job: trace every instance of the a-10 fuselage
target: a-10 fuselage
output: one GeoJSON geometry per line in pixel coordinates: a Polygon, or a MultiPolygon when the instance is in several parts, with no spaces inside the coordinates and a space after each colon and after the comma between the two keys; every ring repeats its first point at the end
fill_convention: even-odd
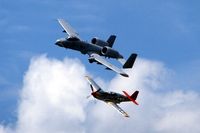
{"type": "Polygon", "coordinates": [[[67,38],[61,38],[63,39],[59,39],[56,41],[56,45],[69,49],[73,49],[74,50],[79,51],[83,54],[86,54],[95,53],[100,55],[103,56],[110,58],[114,58],[116,59],[123,58],[123,56],[117,51],[109,47],[105,46],[103,47],[95,44],[89,43],[85,41],[81,41],[78,39],[74,38],[70,38],[66,39],[67,38]]]}

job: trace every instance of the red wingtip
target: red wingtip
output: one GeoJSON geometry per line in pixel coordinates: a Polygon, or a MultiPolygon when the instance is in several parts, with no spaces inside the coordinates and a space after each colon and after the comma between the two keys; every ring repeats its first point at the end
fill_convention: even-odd
{"type": "Polygon", "coordinates": [[[140,105],[132,98],[131,98],[130,94],[129,96],[127,92],[123,91],[123,92],[131,101],[137,105],[140,105]]]}

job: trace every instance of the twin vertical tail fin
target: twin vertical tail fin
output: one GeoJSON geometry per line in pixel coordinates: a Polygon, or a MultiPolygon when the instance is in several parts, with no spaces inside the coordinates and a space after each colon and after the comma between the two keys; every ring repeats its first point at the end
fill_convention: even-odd
{"type": "Polygon", "coordinates": [[[134,54],[131,54],[127,61],[124,63],[123,68],[132,68],[136,59],[137,55],[138,54],[132,53],[134,54]]]}
{"type": "Polygon", "coordinates": [[[116,37],[115,35],[111,35],[108,39],[107,42],[109,45],[108,46],[112,48],[113,45],[115,41],[116,37]]]}
{"type": "MultiPolygon", "coordinates": [[[[118,60],[123,64],[123,68],[126,68],[124,69],[128,68],[132,68],[137,57],[137,54],[133,53],[132,53],[126,62],[123,58],[119,58],[118,60]]],[[[116,35],[110,35],[110,36],[107,41],[108,45],[108,46],[112,48],[113,45],[115,41],[116,37],[116,35]]]]}
{"type": "Polygon", "coordinates": [[[137,97],[139,93],[139,91],[136,91],[130,96],[127,92],[123,91],[123,92],[127,97],[128,99],[137,105],[139,105],[136,101],[137,97]]]}

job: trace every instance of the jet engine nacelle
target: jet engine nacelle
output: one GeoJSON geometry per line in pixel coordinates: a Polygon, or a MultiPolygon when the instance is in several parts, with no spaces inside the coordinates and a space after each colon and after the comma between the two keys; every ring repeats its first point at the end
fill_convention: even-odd
{"type": "Polygon", "coordinates": [[[103,47],[101,50],[101,54],[107,57],[116,58],[123,58],[123,56],[119,54],[119,52],[107,46],[103,47]]]}
{"type": "Polygon", "coordinates": [[[102,47],[107,46],[109,46],[109,43],[103,40],[101,40],[95,37],[95,39],[94,37],[91,41],[92,44],[95,44],[102,47]]]}

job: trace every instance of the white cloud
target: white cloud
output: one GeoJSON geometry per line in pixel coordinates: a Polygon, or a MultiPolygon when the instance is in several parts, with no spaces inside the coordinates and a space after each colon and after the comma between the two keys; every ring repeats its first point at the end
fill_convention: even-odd
{"type": "Polygon", "coordinates": [[[161,108],[163,112],[161,116],[158,116],[161,118],[156,122],[155,123],[156,127],[155,127],[158,131],[163,132],[170,132],[177,133],[181,131],[182,132],[191,132],[196,133],[200,131],[199,124],[198,124],[200,121],[200,106],[199,108],[200,103],[199,98],[200,100],[199,94],[191,91],[185,92],[179,90],[179,91],[170,92],[163,96],[161,102],[162,103],[161,108]]]}
{"type": "Polygon", "coordinates": [[[4,132],[4,128],[1,124],[0,127],[0,133],[4,133],[5,131],[4,132]]]}
{"type": "Polygon", "coordinates": [[[18,119],[14,128],[0,125],[0,133],[47,133],[82,132],[92,133],[113,132],[129,132],[131,131],[143,133],[150,132],[150,133],[161,132],[167,133],[171,132],[175,133],[177,132],[188,133],[186,132],[198,133],[200,130],[198,123],[200,123],[200,109],[199,105],[200,97],[198,93],[193,91],[171,90],[163,90],[163,88],[170,77],[171,70],[167,69],[162,63],[143,59],[138,59],[133,69],[126,71],[130,74],[130,78],[125,78],[119,75],[115,77],[110,81],[105,81],[97,76],[97,78],[101,85],[107,89],[121,93],[122,90],[126,90],[129,94],[133,93],[137,88],[140,92],[138,98],[139,106],[137,106],[132,103],[123,103],[119,105],[132,116],[128,118],[122,117],[118,112],[111,107],[100,101],[96,101],[95,104],[85,98],[90,92],[89,86],[84,78],[84,76],[88,73],[83,65],[79,60],[66,58],[62,61],[54,59],[50,59],[43,55],[33,58],[27,72],[24,77],[24,82],[19,103],[18,112],[18,119]]]}
{"type": "Polygon", "coordinates": [[[8,126],[8,128],[2,125],[0,125],[0,133],[12,133],[10,128],[8,126]]]}
{"type": "Polygon", "coordinates": [[[86,73],[84,66],[77,60],[74,60],[66,58],[63,62],[53,59],[49,59],[45,56],[41,56],[33,59],[30,66],[28,71],[25,76],[24,81],[24,85],[21,93],[21,99],[19,107],[18,121],[15,129],[17,133],[46,133],[44,132],[53,133],[61,133],[66,131],[71,132],[82,132],[83,128],[82,124],[85,119],[84,105],[85,107],[87,100],[84,99],[87,94],[87,85],[85,81],[84,76],[86,73]]]}

